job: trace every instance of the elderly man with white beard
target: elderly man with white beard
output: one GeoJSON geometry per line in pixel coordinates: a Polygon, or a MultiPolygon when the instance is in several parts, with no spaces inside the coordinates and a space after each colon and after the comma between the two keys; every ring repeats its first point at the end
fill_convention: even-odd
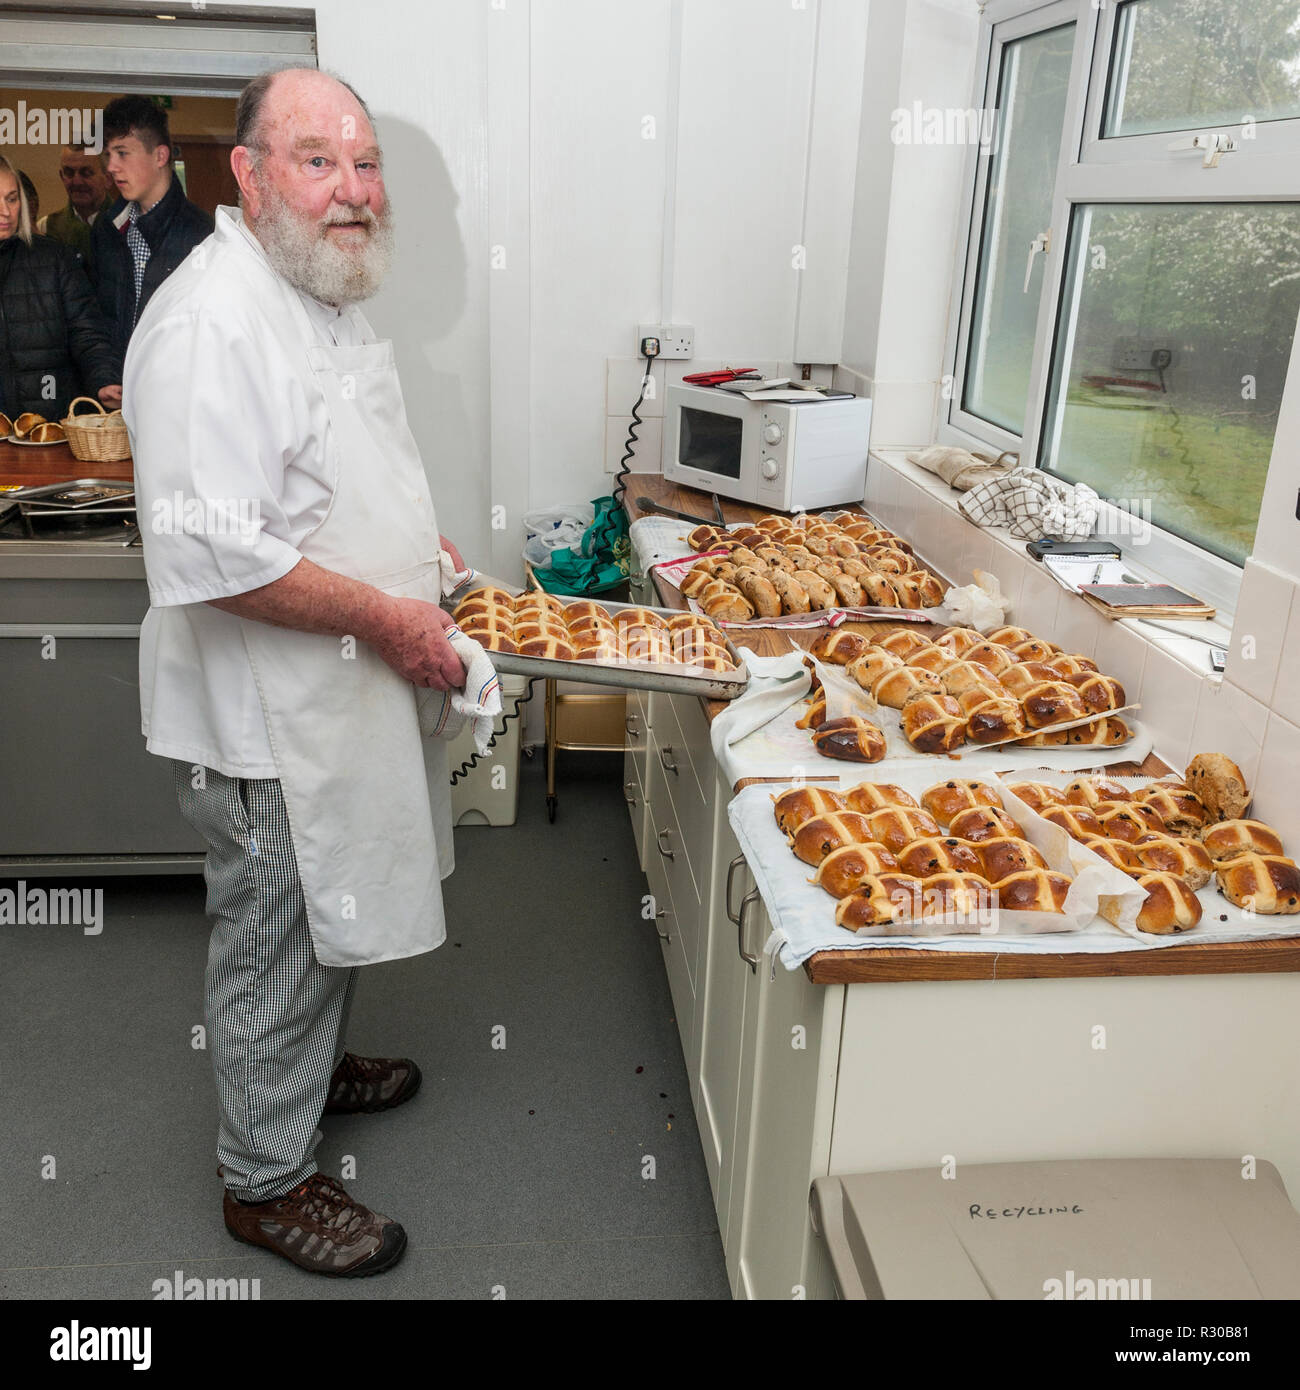
{"type": "Polygon", "coordinates": [[[454,546],[439,535],[428,482],[407,422],[389,341],[379,341],[356,305],[376,292],[390,261],[392,234],[380,152],[365,103],[341,80],[312,69],[286,69],[257,78],[241,93],[232,161],[242,208],[218,210],[215,231],[153,296],[131,341],[124,378],[150,602],[140,639],[142,726],[150,752],[171,759],[182,813],[206,841],[207,911],[213,923],[205,981],[206,1029],[220,1104],[218,1155],[227,1230],[320,1275],[365,1276],[392,1267],[406,1248],[404,1228],[360,1204],[313,1160],[323,1113],[383,1111],[415,1094],[421,1074],[411,1059],[357,1057],[342,1046],[358,966],[428,952],[445,939],[440,881],[453,865],[444,749],[427,755],[416,693],[462,688],[466,673],[446,634],[452,621],[437,604],[464,565],[454,546]]]}

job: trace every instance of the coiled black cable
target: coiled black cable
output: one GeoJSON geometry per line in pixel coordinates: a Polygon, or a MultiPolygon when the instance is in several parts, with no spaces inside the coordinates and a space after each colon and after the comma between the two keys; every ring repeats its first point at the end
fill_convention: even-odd
{"type": "Polygon", "coordinates": [[[639,396],[632,409],[632,423],[629,427],[625,450],[620,462],[620,469],[616,477],[612,495],[616,507],[621,503],[626,490],[626,478],[630,471],[630,464],[635,454],[634,446],[638,441],[637,428],[644,423],[638,412],[640,405],[644,402],[647,388],[651,380],[653,357],[648,353],[644,354],[646,367],[639,396]]]}
{"type": "Polygon", "coordinates": [[[507,725],[511,720],[520,718],[522,706],[531,700],[533,693],[533,686],[542,677],[533,677],[528,680],[527,688],[524,694],[515,698],[513,710],[504,713],[501,719],[501,728],[494,731],[487,748],[483,753],[475,753],[450,775],[450,785],[456,785],[466,776],[495,745],[498,735],[504,733],[507,725]]]}

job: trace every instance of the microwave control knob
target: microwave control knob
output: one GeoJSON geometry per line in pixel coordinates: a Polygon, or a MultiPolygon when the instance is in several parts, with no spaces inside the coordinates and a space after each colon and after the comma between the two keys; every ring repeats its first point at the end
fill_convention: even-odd
{"type": "Polygon", "coordinates": [[[764,478],[770,480],[774,480],[779,476],[780,468],[777,460],[766,456],[762,461],[761,466],[761,472],[764,478]]]}
{"type": "Polygon", "coordinates": [[[764,429],[763,436],[766,443],[775,445],[780,442],[783,436],[783,432],[780,426],[774,423],[769,423],[764,429]]]}

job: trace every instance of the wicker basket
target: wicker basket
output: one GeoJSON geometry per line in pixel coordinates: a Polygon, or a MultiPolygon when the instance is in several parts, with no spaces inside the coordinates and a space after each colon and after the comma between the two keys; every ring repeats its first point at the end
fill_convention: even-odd
{"type": "Polygon", "coordinates": [[[106,462],[127,459],[130,455],[130,445],[127,431],[121,411],[105,412],[103,406],[95,399],[83,396],[71,401],[68,415],[61,422],[74,457],[82,461],[106,462]],[[92,404],[99,411],[98,415],[76,417],[75,407],[83,401],[92,404]]]}

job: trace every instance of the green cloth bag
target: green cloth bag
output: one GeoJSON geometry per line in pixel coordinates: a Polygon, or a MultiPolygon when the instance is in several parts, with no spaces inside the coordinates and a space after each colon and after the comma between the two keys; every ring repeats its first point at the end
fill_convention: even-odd
{"type": "Polygon", "coordinates": [[[626,513],[611,495],[593,500],[594,518],[576,547],[552,550],[548,567],[533,569],[537,582],[549,593],[567,596],[577,596],[605,592],[625,582],[630,570],[631,549],[626,513]]]}

